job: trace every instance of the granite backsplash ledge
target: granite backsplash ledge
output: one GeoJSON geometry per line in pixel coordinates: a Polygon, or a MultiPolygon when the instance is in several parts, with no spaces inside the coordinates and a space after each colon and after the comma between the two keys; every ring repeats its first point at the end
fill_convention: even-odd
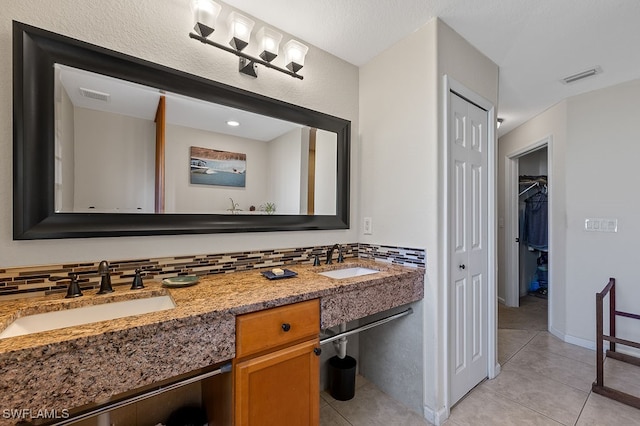
{"type": "MultiPolygon", "coordinates": [[[[143,279],[157,280],[182,275],[196,275],[201,276],[285,265],[306,264],[313,262],[315,255],[319,255],[324,263],[327,246],[310,246],[306,247],[214,254],[206,254],[170,257],[115,260],[107,259],[110,265],[112,285],[117,286],[131,285],[136,269],[143,269],[143,279]]],[[[78,273],[81,290],[98,289],[101,276],[96,272],[101,259],[94,262],[5,268],[0,268],[0,301],[24,297],[40,296],[52,293],[66,291],[66,284],[59,285],[47,279],[51,276],[65,276],[70,273],[78,273]]],[[[406,266],[425,267],[426,259],[425,250],[390,246],[355,243],[342,243],[343,254],[346,259],[358,257],[383,261],[406,266]]],[[[338,255],[336,250],[334,260],[338,255]]]]}

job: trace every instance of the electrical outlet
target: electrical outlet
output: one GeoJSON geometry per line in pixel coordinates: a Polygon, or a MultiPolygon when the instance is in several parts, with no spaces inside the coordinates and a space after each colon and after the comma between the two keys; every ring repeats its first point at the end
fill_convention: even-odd
{"type": "Polygon", "coordinates": [[[366,235],[372,235],[372,218],[370,217],[364,217],[363,220],[363,233],[366,235]]]}

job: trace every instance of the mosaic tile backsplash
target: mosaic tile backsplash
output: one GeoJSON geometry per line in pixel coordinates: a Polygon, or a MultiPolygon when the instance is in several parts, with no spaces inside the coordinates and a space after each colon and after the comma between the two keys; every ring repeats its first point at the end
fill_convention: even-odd
{"type": "Polygon", "coordinates": [[[358,257],[363,258],[367,258],[385,261],[406,266],[415,266],[425,268],[426,264],[426,257],[425,250],[421,249],[405,248],[391,246],[363,244],[361,242],[358,246],[358,257]]]}
{"type": "MultiPolygon", "coordinates": [[[[218,254],[210,254],[157,258],[109,261],[112,286],[131,285],[136,269],[143,269],[143,279],[156,280],[182,275],[207,275],[286,265],[312,263],[316,254],[325,262],[327,246],[308,247],[218,254]]],[[[0,300],[37,296],[66,291],[67,283],[59,284],[48,280],[52,276],[66,276],[70,273],[78,274],[81,290],[99,289],[100,277],[97,270],[100,259],[92,263],[76,263],[0,269],[0,300]]],[[[341,244],[345,259],[359,257],[379,260],[397,264],[424,268],[426,264],[425,250],[419,249],[353,243],[341,244]]],[[[334,253],[334,259],[338,257],[337,249],[334,253]]]]}

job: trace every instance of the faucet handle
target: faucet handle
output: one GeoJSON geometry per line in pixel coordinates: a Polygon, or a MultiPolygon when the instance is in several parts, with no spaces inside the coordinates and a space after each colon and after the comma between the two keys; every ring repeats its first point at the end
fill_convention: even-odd
{"type": "Polygon", "coordinates": [[[106,260],[102,260],[99,264],[98,269],[98,273],[101,275],[108,274],[110,273],[109,264],[106,260]]]}
{"type": "Polygon", "coordinates": [[[104,260],[99,263],[98,272],[101,276],[100,290],[96,294],[106,294],[110,293],[114,291],[111,284],[110,274],[110,270],[108,262],[104,260]]]}
{"type": "Polygon", "coordinates": [[[136,269],[135,270],[135,275],[133,279],[132,285],[130,289],[132,290],[139,289],[143,289],[144,287],[143,281],[142,278],[141,273],[142,269],[138,268],[136,269]]]}
{"type": "Polygon", "coordinates": [[[75,273],[69,273],[67,277],[61,276],[50,276],[48,280],[54,282],[59,281],[63,282],[68,280],[69,284],[65,298],[72,298],[79,297],[83,295],[78,282],[78,275],[75,273]]]}

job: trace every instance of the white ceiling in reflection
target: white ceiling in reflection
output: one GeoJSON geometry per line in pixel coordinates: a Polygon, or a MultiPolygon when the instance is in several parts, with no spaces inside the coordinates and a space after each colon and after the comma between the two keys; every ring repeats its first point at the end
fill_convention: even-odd
{"type": "Polygon", "coordinates": [[[289,122],[171,93],[163,93],[158,89],[62,65],[56,64],[56,79],[64,88],[75,107],[85,108],[125,115],[153,121],[155,117],[160,96],[166,95],[166,117],[167,123],[261,141],[269,141],[302,126],[296,123],[289,122]],[[81,94],[81,89],[102,93],[110,95],[108,101],[86,97],[81,94]],[[227,121],[237,121],[241,126],[233,127],[227,125],[227,121]]]}

